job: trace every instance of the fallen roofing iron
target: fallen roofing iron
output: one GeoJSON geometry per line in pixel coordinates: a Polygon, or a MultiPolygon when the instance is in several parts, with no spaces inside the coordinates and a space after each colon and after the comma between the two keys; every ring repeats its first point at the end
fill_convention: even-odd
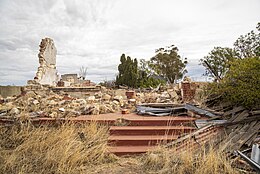
{"type": "Polygon", "coordinates": [[[227,122],[227,120],[195,120],[195,124],[197,128],[200,128],[209,124],[211,125],[215,125],[222,124],[227,122]]]}
{"type": "Polygon", "coordinates": [[[185,105],[184,104],[180,104],[166,103],[143,103],[137,106],[151,107],[158,108],[168,108],[181,107],[185,107],[185,105]]]}
{"type": "Polygon", "coordinates": [[[159,108],[149,107],[141,106],[137,106],[137,114],[142,115],[160,116],[167,116],[175,114],[185,113],[188,111],[184,108],[186,107],[182,107],[166,108],[159,108]]]}
{"type": "Polygon", "coordinates": [[[210,117],[214,117],[218,116],[209,111],[195,106],[191,104],[186,103],[185,106],[186,109],[190,111],[192,111],[200,115],[204,115],[210,117]]]}
{"type": "Polygon", "coordinates": [[[253,169],[255,169],[257,173],[260,173],[260,165],[253,160],[248,157],[244,154],[238,150],[236,151],[235,152],[235,153],[241,156],[253,169]]]}
{"type": "Polygon", "coordinates": [[[207,116],[213,118],[219,117],[218,116],[209,111],[195,106],[190,104],[186,104],[181,106],[175,106],[171,104],[161,105],[163,104],[145,104],[141,105],[138,105],[137,108],[137,114],[143,115],[160,116],[167,116],[175,114],[180,114],[188,112],[186,111],[188,110],[201,115],[207,116]],[[164,108],[161,107],[165,106],[164,107],[164,108]]]}

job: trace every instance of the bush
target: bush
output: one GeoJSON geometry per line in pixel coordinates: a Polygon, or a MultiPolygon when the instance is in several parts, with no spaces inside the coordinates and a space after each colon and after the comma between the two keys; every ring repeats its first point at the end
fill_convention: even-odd
{"type": "Polygon", "coordinates": [[[149,77],[145,79],[141,79],[139,82],[139,87],[144,88],[152,87],[156,87],[160,84],[163,85],[167,84],[166,83],[164,80],[156,79],[152,77],[149,77]]]}
{"type": "Polygon", "coordinates": [[[223,80],[218,84],[213,84],[212,86],[212,90],[216,92],[217,94],[222,96],[223,99],[230,102],[235,105],[241,105],[247,108],[259,108],[260,106],[260,100],[259,102],[260,96],[260,58],[258,57],[254,57],[256,58],[252,58],[238,59],[232,62],[229,70],[223,80]]]}

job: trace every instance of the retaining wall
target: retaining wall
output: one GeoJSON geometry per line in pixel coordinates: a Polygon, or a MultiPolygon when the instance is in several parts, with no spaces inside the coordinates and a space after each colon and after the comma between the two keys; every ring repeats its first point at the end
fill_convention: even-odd
{"type": "Polygon", "coordinates": [[[5,98],[7,97],[16,96],[20,95],[21,94],[22,86],[0,86],[0,95],[5,98]]]}

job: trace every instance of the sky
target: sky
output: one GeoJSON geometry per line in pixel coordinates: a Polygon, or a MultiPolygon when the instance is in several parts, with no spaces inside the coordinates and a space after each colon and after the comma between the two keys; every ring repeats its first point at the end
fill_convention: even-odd
{"type": "Polygon", "coordinates": [[[188,58],[187,75],[198,81],[207,79],[203,76],[204,68],[199,64],[199,60],[208,54],[215,46],[232,47],[237,38],[255,29],[256,25],[260,20],[260,0],[138,0],[44,0],[40,1],[32,0],[0,0],[0,85],[25,85],[29,79],[33,79],[39,65],[38,60],[39,45],[42,38],[49,37],[53,39],[57,49],[56,64],[59,74],[78,73],[81,66],[87,67],[87,79],[97,82],[114,79],[118,72],[117,67],[120,62],[120,57],[123,52],[132,58],[148,60],[155,55],[155,49],[175,44],[179,49],[179,55],[188,58]]]}

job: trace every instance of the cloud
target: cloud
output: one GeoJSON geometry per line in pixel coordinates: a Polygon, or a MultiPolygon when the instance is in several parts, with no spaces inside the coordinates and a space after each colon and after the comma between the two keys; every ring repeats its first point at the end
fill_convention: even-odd
{"type": "Polygon", "coordinates": [[[47,37],[53,38],[57,49],[57,68],[60,74],[67,73],[78,73],[80,67],[84,66],[88,67],[88,78],[96,82],[101,81],[105,79],[109,80],[115,78],[120,57],[123,52],[134,58],[143,58],[148,59],[154,55],[154,50],[161,47],[174,44],[179,48],[181,55],[187,57],[190,63],[188,66],[189,75],[195,77],[201,77],[204,68],[198,65],[198,60],[207,54],[215,46],[225,46],[232,47],[233,42],[242,34],[244,34],[255,28],[260,16],[258,12],[260,4],[259,0],[252,0],[249,2],[241,0],[229,0],[231,1],[219,0],[210,1],[204,0],[193,1],[157,0],[134,0],[130,1],[124,0],[112,0],[108,1],[104,0],[49,0],[41,1],[19,0],[10,1],[6,0],[1,0],[0,5],[0,85],[6,85],[11,84],[24,85],[28,79],[32,79],[37,69],[39,44],[42,38],[47,37]]]}

